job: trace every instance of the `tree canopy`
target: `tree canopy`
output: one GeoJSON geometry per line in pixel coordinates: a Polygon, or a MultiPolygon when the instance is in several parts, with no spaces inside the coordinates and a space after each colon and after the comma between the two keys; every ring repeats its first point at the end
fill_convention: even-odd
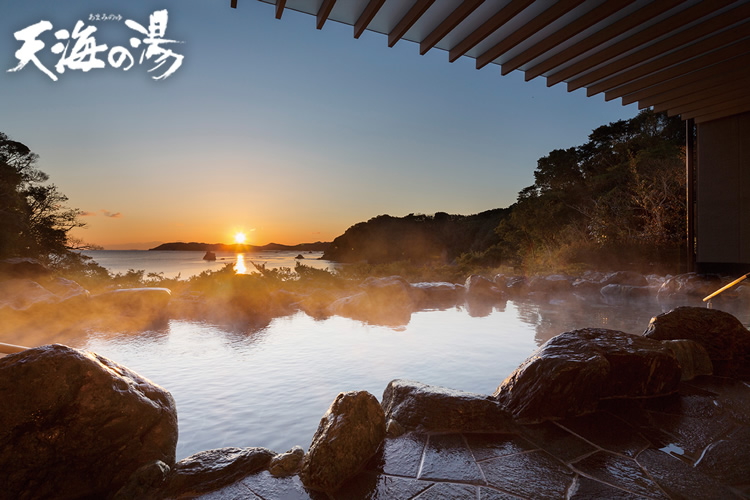
{"type": "Polygon", "coordinates": [[[366,261],[379,263],[403,260],[418,263],[441,261],[484,266],[510,265],[532,271],[559,270],[570,266],[624,268],[652,263],[671,272],[679,262],[680,248],[685,242],[685,223],[684,126],[679,118],[644,110],[632,119],[619,121],[595,128],[583,145],[552,151],[538,160],[534,175],[535,183],[521,190],[515,203],[507,209],[498,209],[467,217],[438,213],[433,216],[411,215],[399,218],[383,215],[353,226],[335,240],[324,257],[344,262],[366,261]]]}
{"type": "Polygon", "coordinates": [[[496,230],[501,239],[499,244],[515,264],[551,266],[556,262],[585,262],[591,264],[592,260],[655,261],[674,258],[685,238],[685,189],[684,158],[685,128],[679,118],[644,110],[631,120],[622,120],[598,127],[589,136],[589,141],[578,147],[554,151],[539,159],[534,175],[535,183],[520,192],[510,217],[502,221],[496,230]]]}
{"type": "Polygon", "coordinates": [[[82,247],[81,243],[71,237],[70,232],[73,228],[85,226],[80,220],[80,210],[66,206],[68,199],[54,184],[49,183],[49,176],[36,167],[38,156],[22,143],[12,140],[5,133],[0,134],[0,258],[17,257],[33,257],[49,263],[70,257],[71,251],[82,247]]]}

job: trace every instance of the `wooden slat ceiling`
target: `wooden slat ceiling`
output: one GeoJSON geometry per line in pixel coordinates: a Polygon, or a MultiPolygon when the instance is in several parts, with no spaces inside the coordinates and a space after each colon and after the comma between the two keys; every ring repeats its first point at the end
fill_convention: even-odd
{"type": "MultiPolygon", "coordinates": [[[[585,88],[589,96],[603,93],[606,100],[621,98],[623,104],[638,103],[640,108],[649,107],[701,123],[750,110],[750,0],[350,0],[259,0],[274,5],[275,18],[281,19],[286,8],[315,16],[315,26],[321,30],[329,20],[353,26],[353,36],[358,39],[366,29],[387,35],[387,44],[391,47],[401,40],[416,42],[422,55],[432,49],[446,50],[450,63],[464,56],[475,59],[477,69],[499,65],[502,76],[516,70],[523,72],[527,81],[537,77],[545,77],[548,86],[565,82],[569,91],[585,88]]],[[[232,7],[237,7],[238,0],[230,0],[232,7]]]]}

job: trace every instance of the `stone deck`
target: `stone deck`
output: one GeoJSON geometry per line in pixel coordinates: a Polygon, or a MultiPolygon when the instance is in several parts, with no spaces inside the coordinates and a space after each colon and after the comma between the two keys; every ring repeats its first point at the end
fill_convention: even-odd
{"type": "Polygon", "coordinates": [[[633,498],[671,499],[717,499],[750,498],[750,385],[737,380],[715,377],[703,377],[687,383],[682,383],[678,394],[657,399],[608,401],[596,413],[563,421],[521,426],[514,433],[490,434],[455,433],[441,434],[411,433],[388,439],[362,472],[333,494],[306,491],[298,477],[274,478],[266,471],[253,475],[220,490],[198,497],[203,500],[236,499],[473,499],[610,499],[633,498]]]}

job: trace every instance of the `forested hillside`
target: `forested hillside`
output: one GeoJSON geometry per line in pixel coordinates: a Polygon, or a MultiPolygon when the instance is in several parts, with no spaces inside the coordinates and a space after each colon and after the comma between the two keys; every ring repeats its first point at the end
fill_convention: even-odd
{"type": "Polygon", "coordinates": [[[632,119],[615,122],[596,128],[583,145],[553,151],[539,159],[534,173],[535,183],[520,192],[516,203],[509,208],[492,210],[471,216],[441,214],[398,217],[383,215],[353,226],[335,240],[324,257],[335,261],[381,263],[403,260],[415,263],[452,262],[493,266],[506,265],[541,271],[575,266],[592,267],[672,266],[678,264],[685,238],[685,128],[680,119],[645,110],[632,119]]]}
{"type": "Polygon", "coordinates": [[[685,126],[679,118],[644,110],[631,120],[610,123],[594,130],[585,144],[564,150],[555,150],[539,160],[534,174],[535,183],[520,192],[511,215],[496,228],[500,241],[489,255],[500,256],[507,263],[538,269],[572,265],[615,267],[652,265],[669,266],[677,264],[684,248],[686,226],[685,175],[685,126]]]}
{"type": "Polygon", "coordinates": [[[387,215],[382,215],[350,227],[344,234],[336,238],[322,258],[342,262],[365,262],[376,264],[398,261],[407,261],[418,264],[427,263],[449,263],[465,252],[480,251],[490,247],[500,240],[494,229],[509,212],[508,209],[495,209],[472,215],[452,215],[442,212],[431,215],[417,215],[413,214],[403,217],[394,217],[387,215]]]}

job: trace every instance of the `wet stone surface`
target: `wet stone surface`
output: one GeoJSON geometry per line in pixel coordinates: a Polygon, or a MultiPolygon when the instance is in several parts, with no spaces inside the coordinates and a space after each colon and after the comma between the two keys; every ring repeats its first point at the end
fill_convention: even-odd
{"type": "Polygon", "coordinates": [[[410,432],[395,438],[387,438],[378,452],[357,475],[345,482],[338,491],[330,493],[308,492],[297,476],[275,478],[265,471],[247,477],[223,489],[198,497],[205,500],[250,498],[321,499],[417,499],[479,499],[484,500],[527,499],[630,499],[634,498],[671,499],[701,498],[712,499],[750,498],[750,384],[718,377],[700,377],[692,381],[682,383],[677,394],[659,398],[603,401],[595,413],[561,421],[522,426],[513,432],[453,433],[410,432]]]}

